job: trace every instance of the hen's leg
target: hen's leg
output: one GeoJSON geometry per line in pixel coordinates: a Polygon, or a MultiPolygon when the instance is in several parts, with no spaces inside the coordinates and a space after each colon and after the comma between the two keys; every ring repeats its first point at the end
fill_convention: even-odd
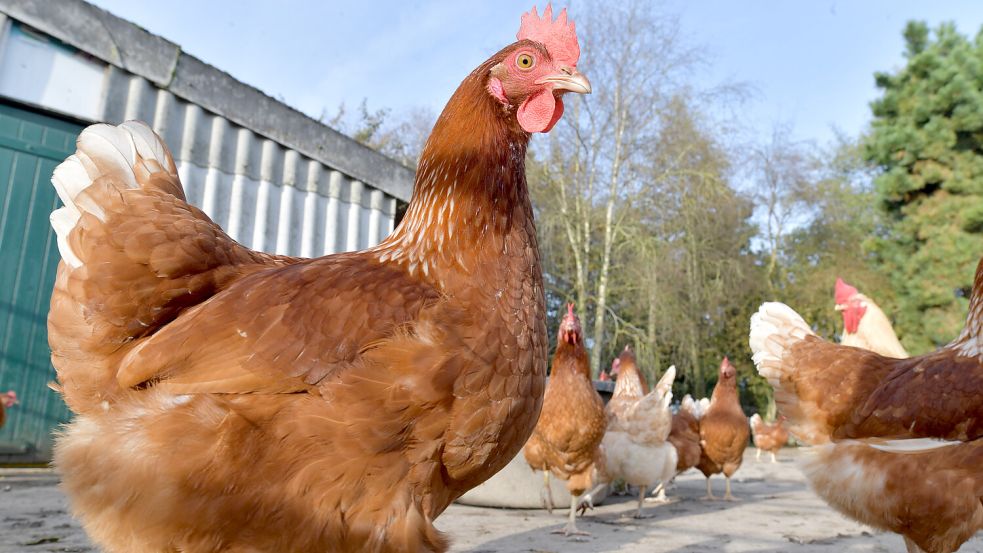
{"type": "Polygon", "coordinates": [[[647,486],[641,485],[639,491],[639,495],[638,508],[634,518],[644,518],[642,513],[643,509],[647,486]]]}
{"type": "Polygon", "coordinates": [[[771,453],[770,451],[771,457],[771,462],[773,463],[777,463],[777,457],[775,452],[773,450],[771,453]]]}
{"type": "Polygon", "coordinates": [[[925,550],[921,549],[916,543],[905,536],[904,540],[906,547],[907,553],[926,553],[925,550]]]}
{"type": "Polygon", "coordinates": [[[761,448],[756,448],[756,461],[760,461],[761,448]]]}
{"type": "Polygon", "coordinates": [[[725,493],[723,499],[729,501],[739,501],[740,499],[732,495],[731,490],[731,480],[729,476],[725,476],[726,480],[726,484],[725,493]]]}
{"type": "Polygon", "coordinates": [[[711,481],[709,475],[706,478],[706,487],[707,491],[706,495],[701,499],[706,500],[710,500],[712,501],[717,499],[717,497],[713,495],[712,490],[711,481]]]}
{"type": "Polygon", "coordinates": [[[600,483],[590,490],[581,495],[578,502],[578,510],[580,515],[585,514],[588,509],[593,509],[594,505],[592,500],[594,495],[601,492],[604,487],[608,485],[607,483],[600,483]]]}
{"type": "Polygon", "coordinates": [[[584,494],[578,496],[571,494],[571,501],[567,524],[561,529],[555,530],[551,533],[561,533],[565,536],[587,536],[592,535],[588,532],[578,530],[575,523],[576,514],[580,506],[580,499],[584,494]]]}
{"type": "Polygon", "coordinates": [[[544,485],[541,491],[541,500],[544,507],[551,515],[554,505],[554,504],[550,482],[550,471],[546,470],[544,473],[544,485]]]}
{"type": "Polygon", "coordinates": [[[656,503],[667,503],[668,501],[666,494],[667,482],[660,482],[656,488],[653,493],[655,497],[650,497],[649,500],[656,503]]]}

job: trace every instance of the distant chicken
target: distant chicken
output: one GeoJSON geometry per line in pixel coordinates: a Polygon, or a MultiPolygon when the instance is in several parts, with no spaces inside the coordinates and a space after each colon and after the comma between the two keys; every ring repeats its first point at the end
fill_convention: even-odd
{"type": "Polygon", "coordinates": [[[639,504],[635,517],[641,518],[646,490],[668,482],[675,473],[678,460],[676,450],[667,440],[672,426],[672,414],[669,406],[672,398],[672,384],[677,370],[671,366],[652,391],[647,394],[643,393],[642,378],[637,367],[634,354],[627,346],[611,369],[616,379],[615,392],[606,407],[608,424],[603,443],[605,459],[605,481],[624,480],[626,484],[639,487],[639,504]]]}
{"type": "Polygon", "coordinates": [[[146,124],[93,125],[79,135],[76,152],[55,170],[52,182],[65,205],[51,214],[61,256],[48,319],[48,335],[62,396],[76,416],[58,436],[54,459],[72,508],[98,546],[106,552],[443,552],[450,545],[432,523],[455,499],[495,474],[514,458],[535,427],[543,401],[547,356],[544,292],[534,216],[524,169],[530,134],[549,131],[562,116],[564,92],[590,93],[589,81],[577,71],[579,45],[573,22],[547,8],[542,17],[534,10],[523,15],[516,42],[501,49],[464,78],[436,122],[422,154],[409,207],[400,225],[375,248],[310,259],[270,255],[241,246],[187,200],[173,159],[163,141],[146,124]]]}
{"type": "Polygon", "coordinates": [[[549,482],[550,473],[567,481],[567,488],[570,492],[571,502],[567,525],[560,531],[566,535],[587,535],[577,529],[575,522],[576,511],[581,495],[591,487],[595,456],[603,438],[606,422],[603,401],[593,386],[587,351],[584,346],[581,325],[573,310],[573,304],[567,304],[567,312],[560,324],[557,347],[539,421],[524,449],[525,458],[531,467],[544,472],[544,500],[551,511],[552,507],[549,482]]]}
{"type": "Polygon", "coordinates": [[[790,432],[800,440],[816,446],[816,453],[803,468],[816,493],[836,509],[864,524],[902,534],[909,552],[951,553],[983,528],[983,352],[983,260],[977,267],[965,328],[954,341],[935,352],[902,360],[862,349],[830,343],[816,336],[807,323],[793,310],[782,303],[765,303],[751,319],[750,344],[759,373],[773,386],[779,410],[788,418],[790,432]]]}
{"type": "Polygon", "coordinates": [[[702,453],[698,468],[706,477],[707,494],[704,499],[715,500],[712,490],[710,477],[714,474],[723,473],[726,479],[726,490],[723,499],[733,501],[738,499],[731,494],[731,478],[741,465],[744,451],[748,443],[750,435],[748,420],[741,408],[736,385],[736,369],[725,356],[720,366],[719,377],[712,394],[709,406],[700,420],[700,430],[702,453]]]}
{"type": "Polygon", "coordinates": [[[835,309],[843,314],[844,328],[841,344],[867,349],[888,357],[901,358],[910,357],[900,342],[887,316],[871,299],[861,293],[838,277],[835,285],[835,309]]]}
{"type": "Polygon", "coordinates": [[[761,451],[767,451],[771,456],[772,463],[777,462],[776,453],[787,443],[789,436],[788,431],[780,420],[775,422],[769,423],[765,422],[760,415],[756,413],[751,417],[750,422],[753,441],[756,448],[756,460],[760,460],[760,455],[761,451]]]}
{"type": "Polygon", "coordinates": [[[19,403],[16,392],[11,390],[0,396],[0,428],[3,428],[6,422],[6,409],[7,409],[19,403]]]}
{"type": "MultiPolygon", "coordinates": [[[[674,477],[698,465],[701,457],[699,421],[696,415],[697,411],[696,404],[688,394],[677,412],[672,415],[672,425],[668,440],[675,449],[677,454],[677,463],[674,477]]],[[[666,501],[666,485],[660,484],[655,493],[657,501],[666,501]]]]}

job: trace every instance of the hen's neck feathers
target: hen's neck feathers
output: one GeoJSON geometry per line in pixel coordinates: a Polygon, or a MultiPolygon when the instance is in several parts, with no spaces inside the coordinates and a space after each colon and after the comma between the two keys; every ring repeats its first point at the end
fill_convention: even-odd
{"type": "Polygon", "coordinates": [[[588,357],[585,349],[580,345],[573,345],[560,339],[553,360],[551,376],[556,377],[563,375],[576,375],[590,380],[590,371],[588,357]]]}
{"type": "Polygon", "coordinates": [[[976,270],[973,289],[971,295],[968,315],[964,329],[961,333],[948,347],[963,355],[983,359],[983,259],[981,259],[976,270]]]}
{"type": "Polygon", "coordinates": [[[841,342],[842,344],[869,349],[883,355],[898,358],[907,358],[908,354],[899,341],[889,320],[886,315],[872,299],[859,295],[866,303],[866,311],[861,318],[856,333],[851,333],[845,330],[841,342]]]}
{"type": "Polygon", "coordinates": [[[641,376],[637,368],[633,362],[622,361],[620,368],[620,373],[615,384],[614,397],[637,398],[645,396],[642,384],[641,376]]]}
{"type": "Polygon", "coordinates": [[[739,410],[739,402],[736,385],[736,378],[726,379],[720,378],[713,390],[710,402],[710,407],[719,409],[723,406],[738,406],[739,410]]]}
{"type": "Polygon", "coordinates": [[[425,276],[456,270],[471,271],[470,258],[481,255],[483,250],[502,247],[504,236],[523,226],[532,216],[525,175],[525,156],[530,135],[517,125],[513,106],[503,106],[486,90],[489,71],[504,55],[502,51],[470,74],[461,84],[438,119],[425,146],[417,172],[412,200],[403,221],[379,247],[381,261],[406,262],[411,273],[422,272],[425,276]]]}

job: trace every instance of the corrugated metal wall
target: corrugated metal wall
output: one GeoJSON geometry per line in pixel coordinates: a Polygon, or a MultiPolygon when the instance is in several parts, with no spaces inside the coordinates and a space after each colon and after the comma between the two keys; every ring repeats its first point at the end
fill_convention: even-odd
{"type": "Polygon", "coordinates": [[[178,98],[166,90],[159,89],[145,79],[109,66],[102,120],[115,123],[136,118],[150,123],[163,138],[175,157],[190,202],[200,207],[234,238],[254,249],[289,255],[314,256],[366,248],[377,243],[393,230],[396,199],[298,153],[178,98]]]}

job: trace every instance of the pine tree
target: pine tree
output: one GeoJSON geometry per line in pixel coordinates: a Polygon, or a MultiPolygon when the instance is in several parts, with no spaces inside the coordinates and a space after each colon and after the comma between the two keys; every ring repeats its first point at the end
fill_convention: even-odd
{"type": "Polygon", "coordinates": [[[957,32],[953,24],[944,24],[931,33],[925,23],[911,21],[904,31],[907,65],[894,74],[878,73],[875,80],[883,95],[871,104],[874,119],[865,150],[867,158],[882,169],[874,184],[888,219],[888,235],[877,240],[877,249],[897,291],[899,308],[895,325],[907,349],[917,354],[951,341],[963,327],[975,268],[983,250],[983,31],[972,41],[957,32]]]}

